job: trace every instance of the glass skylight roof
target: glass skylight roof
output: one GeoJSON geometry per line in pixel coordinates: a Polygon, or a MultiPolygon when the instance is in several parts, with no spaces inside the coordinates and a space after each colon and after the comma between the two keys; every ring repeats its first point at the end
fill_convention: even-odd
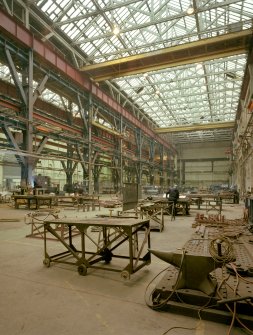
{"type": "Polygon", "coordinates": [[[133,54],[146,52],[169,46],[176,45],[223,33],[229,30],[240,30],[251,26],[251,22],[253,7],[251,0],[238,1],[234,0],[224,1],[194,1],[197,10],[195,15],[187,15],[186,11],[190,4],[191,0],[177,1],[160,1],[154,0],[140,1],[104,1],[80,0],[70,1],[46,0],[37,1],[37,6],[54,21],[54,26],[61,29],[70,36],[74,44],[79,45],[83,51],[92,50],[88,55],[90,61],[104,61],[121,57],[125,51],[133,54]],[[115,40],[112,36],[112,26],[117,24],[122,34],[117,38],[119,44],[115,49],[115,40]]]}
{"type": "MultiPolygon", "coordinates": [[[[53,28],[59,29],[72,40],[72,46],[80,48],[86,56],[87,64],[98,63],[157,50],[217,36],[226,33],[237,32],[245,29],[252,28],[253,10],[253,0],[180,0],[46,0],[39,0],[34,2],[38,8],[53,21],[53,28]],[[112,30],[116,24],[120,30],[120,34],[114,37],[112,30]],[[192,3],[195,10],[194,14],[188,15],[187,10],[192,3]]],[[[222,121],[234,121],[246,63],[246,53],[233,56],[175,67],[157,71],[148,72],[148,76],[141,74],[124,77],[112,80],[110,85],[115,85],[130,98],[137,105],[139,109],[153,120],[155,127],[167,127],[177,125],[186,125],[222,121]]],[[[226,139],[228,131],[219,130],[216,134],[225,133],[226,139]]],[[[205,131],[211,139],[213,133],[205,131]]]]}
{"type": "Polygon", "coordinates": [[[186,123],[190,124],[203,123],[203,120],[212,122],[219,121],[233,121],[235,116],[246,59],[241,55],[202,63],[200,68],[199,64],[192,64],[160,71],[149,73],[148,77],[140,75],[126,77],[114,80],[119,85],[130,95],[143,110],[152,117],[159,127],[167,127],[182,124],[182,119],[186,123]],[[155,93],[159,90],[159,94],[155,93]]]}

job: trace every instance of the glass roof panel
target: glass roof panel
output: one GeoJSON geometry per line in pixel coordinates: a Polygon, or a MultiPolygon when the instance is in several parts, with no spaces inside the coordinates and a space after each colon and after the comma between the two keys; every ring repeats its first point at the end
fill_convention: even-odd
{"type": "MultiPolygon", "coordinates": [[[[244,29],[252,28],[253,10],[253,0],[180,0],[148,0],[144,1],[122,0],[71,0],[40,0],[35,4],[54,22],[54,26],[61,30],[71,38],[73,46],[78,47],[87,55],[87,61],[91,63],[98,63],[170,47],[217,36],[226,33],[238,32],[244,29]],[[112,32],[113,25],[118,25],[121,34],[114,36],[112,32]],[[187,15],[187,10],[192,2],[196,11],[191,15],[187,15]]],[[[157,71],[149,72],[147,77],[142,74],[111,80],[111,85],[115,85],[125,94],[131,98],[142,111],[152,119],[157,126],[162,127],[184,124],[191,124],[229,120],[234,120],[246,63],[246,54],[240,54],[229,57],[189,64],[157,71]]],[[[213,137],[213,131],[208,134],[213,137]]]]}
{"type": "Polygon", "coordinates": [[[204,62],[196,72],[196,67],[200,64],[194,64],[166,70],[149,74],[148,81],[143,75],[138,75],[138,81],[134,80],[137,77],[126,77],[114,81],[120,86],[130,95],[133,96],[137,104],[152,118],[162,127],[166,127],[182,123],[181,117],[187,118],[187,123],[205,123],[207,119],[212,122],[226,120],[234,120],[239,96],[242,77],[238,75],[231,74],[232,78],[226,79],[228,73],[227,69],[234,68],[234,64],[239,64],[237,69],[242,70],[245,65],[245,58],[237,62],[239,56],[234,56],[214,61],[204,62]],[[173,110],[173,114],[178,117],[158,120],[153,106],[157,107],[166,106],[167,109],[173,110]],[[159,89],[160,94],[157,97],[155,87],[159,89]],[[147,91],[152,94],[147,94],[147,91]]]}

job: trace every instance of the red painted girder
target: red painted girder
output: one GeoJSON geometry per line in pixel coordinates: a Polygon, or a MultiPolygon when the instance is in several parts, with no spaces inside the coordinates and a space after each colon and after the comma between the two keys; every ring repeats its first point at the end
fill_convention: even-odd
{"type": "MultiPolygon", "coordinates": [[[[54,109],[53,110],[55,114],[51,114],[52,118],[44,116],[37,112],[33,113],[35,119],[42,121],[61,128],[70,132],[83,136],[83,134],[81,130],[76,129],[71,126],[52,119],[57,112],[58,119],[64,117],[65,111],[61,110],[57,107],[51,104],[50,109],[50,110],[54,109]]],[[[17,92],[14,86],[6,82],[0,80],[0,89],[2,94],[10,97],[14,99],[18,99],[17,92]]],[[[9,108],[18,112],[20,112],[20,104],[16,103],[0,98],[0,105],[9,108]]],[[[47,110],[49,104],[43,100],[37,99],[35,103],[35,107],[36,107],[43,110],[47,110]]],[[[82,124],[80,119],[80,124],[74,124],[81,127],[82,127],[82,124]]]]}
{"type": "Polygon", "coordinates": [[[118,103],[104,92],[94,83],[82,73],[74,68],[68,63],[51,48],[35,37],[32,34],[29,30],[22,25],[14,21],[12,17],[7,13],[0,9],[0,29],[5,31],[6,34],[9,35],[21,44],[32,49],[40,57],[52,66],[60,71],[67,76],[73,81],[78,84],[87,91],[92,93],[97,98],[112,109],[117,112],[146,134],[167,148],[175,150],[175,149],[150,129],[144,125],[135,117],[131,114],[118,103]]]}
{"type": "MultiPolygon", "coordinates": [[[[78,135],[83,136],[83,132],[81,130],[75,129],[73,127],[63,124],[41,115],[36,112],[34,112],[33,115],[34,115],[34,119],[38,119],[39,120],[55,126],[62,128],[62,129],[70,132],[73,133],[80,134],[78,135]]],[[[43,127],[43,124],[42,125],[43,127]]],[[[52,130],[53,132],[53,129],[52,130]]]]}
{"type": "Polygon", "coordinates": [[[5,100],[4,99],[0,97],[0,106],[5,107],[6,107],[13,110],[18,111],[20,110],[20,107],[16,105],[16,104],[9,101],[5,100]]]}

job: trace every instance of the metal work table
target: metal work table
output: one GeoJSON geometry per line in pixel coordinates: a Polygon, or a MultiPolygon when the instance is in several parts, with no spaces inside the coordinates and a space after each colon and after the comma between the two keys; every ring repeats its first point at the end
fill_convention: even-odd
{"type": "Polygon", "coordinates": [[[150,226],[151,230],[157,230],[161,232],[163,231],[164,227],[164,205],[160,203],[149,202],[141,204],[140,205],[140,212],[141,218],[147,217],[150,221],[150,226]]]}
{"type": "Polygon", "coordinates": [[[31,208],[38,209],[39,209],[41,205],[46,205],[50,208],[51,208],[53,199],[54,199],[54,196],[40,195],[14,195],[13,197],[14,201],[14,205],[16,209],[18,209],[20,205],[27,205],[28,209],[33,209],[31,208]]]}
{"type": "MultiPolygon", "coordinates": [[[[178,201],[177,199],[176,209],[176,215],[180,213],[183,215],[189,215],[190,207],[191,200],[187,197],[179,197],[178,201]]],[[[166,207],[167,204],[168,206],[168,199],[166,198],[157,198],[159,199],[155,199],[154,202],[156,204],[160,204],[166,207]]]]}
{"type": "Polygon", "coordinates": [[[18,209],[20,205],[27,205],[28,209],[31,209],[33,204],[34,205],[36,209],[37,206],[36,201],[36,199],[34,195],[14,195],[13,197],[14,201],[14,205],[16,209],[18,209]]]}
{"type": "Polygon", "coordinates": [[[229,204],[230,203],[238,203],[236,199],[236,194],[232,193],[221,193],[217,194],[191,194],[187,195],[192,201],[193,202],[197,205],[198,209],[201,209],[201,204],[205,203],[206,205],[206,210],[207,212],[213,209],[219,212],[219,214],[222,210],[222,203],[227,201],[230,200],[229,204]]]}
{"type": "MultiPolygon", "coordinates": [[[[175,213],[173,214],[174,211],[169,203],[168,198],[159,198],[155,197],[153,201],[143,202],[139,205],[140,212],[141,218],[145,217],[150,220],[150,226],[151,230],[157,230],[162,232],[164,228],[164,214],[168,214],[171,215],[171,219],[175,219],[175,214],[178,215],[180,214],[185,215],[189,215],[190,205],[190,200],[187,198],[179,198],[175,208],[175,213]]],[[[173,207],[174,209],[174,204],[173,207]]]]}
{"type": "Polygon", "coordinates": [[[198,194],[187,194],[187,196],[192,202],[196,204],[198,209],[201,209],[201,204],[205,203],[205,204],[210,201],[214,201],[219,202],[221,201],[221,198],[216,194],[205,194],[200,193],[198,194]]]}
{"type": "Polygon", "coordinates": [[[151,260],[149,248],[150,248],[150,233],[149,220],[111,218],[71,219],[70,219],[62,219],[44,220],[44,265],[49,267],[52,262],[56,262],[75,265],[80,275],[87,275],[87,268],[93,268],[121,272],[121,276],[126,279],[130,278],[130,275],[136,272],[146,265],[150,264],[151,260]],[[64,251],[53,255],[49,255],[47,244],[47,234],[48,232],[54,236],[64,247],[64,251]],[[68,240],[62,238],[55,228],[60,224],[68,226],[68,240]],[[77,229],[80,233],[75,239],[75,246],[73,240],[73,230],[76,234],[77,229]],[[122,259],[115,265],[109,263],[116,258],[122,259]],[[124,243],[125,248],[121,248],[124,243]]]}
{"type": "Polygon", "coordinates": [[[210,201],[212,200],[207,200],[206,203],[206,213],[208,213],[210,211],[216,211],[220,214],[221,214],[222,208],[222,200],[218,200],[210,201]]]}
{"type": "Polygon", "coordinates": [[[235,192],[220,192],[218,195],[219,199],[227,203],[229,203],[238,204],[239,202],[239,193],[235,192]]]}
{"type": "Polygon", "coordinates": [[[95,206],[98,206],[100,210],[99,196],[91,195],[61,195],[63,196],[57,195],[56,197],[55,195],[54,202],[56,206],[59,206],[61,205],[66,206],[77,206],[78,208],[83,207],[84,210],[85,207],[90,207],[95,210],[95,206]]]}

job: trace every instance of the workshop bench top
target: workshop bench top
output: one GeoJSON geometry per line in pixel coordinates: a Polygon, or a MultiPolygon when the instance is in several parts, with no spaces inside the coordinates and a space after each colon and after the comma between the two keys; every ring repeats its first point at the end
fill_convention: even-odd
{"type": "Polygon", "coordinates": [[[76,226],[76,225],[81,226],[97,226],[116,227],[114,226],[121,227],[132,227],[147,224],[149,223],[149,220],[143,220],[131,218],[127,219],[117,218],[111,217],[109,218],[101,218],[79,219],[73,219],[68,218],[58,219],[46,220],[42,223],[47,224],[65,224],[71,226],[71,225],[76,226]]]}

